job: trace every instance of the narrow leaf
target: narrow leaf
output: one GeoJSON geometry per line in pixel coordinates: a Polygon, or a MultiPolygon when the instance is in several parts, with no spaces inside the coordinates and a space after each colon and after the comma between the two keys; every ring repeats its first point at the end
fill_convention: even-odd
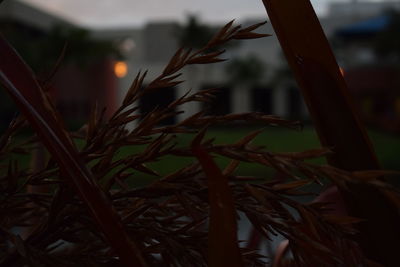
{"type": "Polygon", "coordinates": [[[352,177],[358,180],[363,181],[367,181],[380,179],[385,176],[395,175],[399,175],[400,173],[399,171],[395,171],[377,170],[369,170],[367,171],[356,171],[351,173],[352,177]]]}
{"type": "Polygon", "coordinates": [[[338,224],[346,225],[347,224],[353,224],[358,223],[366,221],[362,219],[349,216],[338,215],[334,214],[328,214],[323,216],[324,218],[325,219],[331,222],[338,224]]]}
{"type": "Polygon", "coordinates": [[[240,267],[244,266],[237,240],[237,230],[236,213],[234,205],[234,201],[230,187],[227,178],[223,175],[218,167],[211,157],[204,148],[199,145],[199,142],[194,142],[195,146],[192,146],[193,153],[199,161],[206,175],[208,183],[210,211],[209,232],[208,262],[210,267],[219,267],[223,266],[240,267]]]}
{"type": "Polygon", "coordinates": [[[306,185],[310,183],[311,183],[311,181],[307,179],[303,180],[300,180],[287,183],[283,184],[278,184],[273,186],[273,189],[279,191],[284,191],[288,190],[297,189],[306,185]]]}
{"type": "MultiPolygon", "coordinates": [[[[294,74],[308,107],[322,145],[326,147],[332,147],[334,152],[327,157],[329,163],[336,167],[351,171],[376,170],[380,168],[375,154],[365,128],[362,124],[357,114],[356,109],[332,51],[310,1],[306,0],[293,1],[289,0],[263,0],[264,5],[291,68],[294,74]]],[[[387,198],[384,192],[367,184],[359,185],[345,184],[350,190],[339,188],[349,209],[350,215],[356,217],[366,219],[366,223],[361,223],[357,226],[363,241],[359,243],[366,255],[388,266],[400,266],[400,259],[397,255],[396,243],[400,240],[400,216],[391,199],[387,198]],[[369,229],[381,229],[373,232],[369,229]]]]}

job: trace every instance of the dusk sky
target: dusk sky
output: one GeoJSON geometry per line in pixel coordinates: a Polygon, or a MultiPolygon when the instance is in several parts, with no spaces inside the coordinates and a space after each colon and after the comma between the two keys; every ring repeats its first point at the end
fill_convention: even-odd
{"type": "MultiPolygon", "coordinates": [[[[168,19],[183,20],[188,13],[198,14],[202,20],[211,23],[224,23],[235,18],[240,20],[251,17],[261,17],[265,15],[265,10],[261,0],[159,0],[55,0],[23,0],[23,1],[32,3],[65,17],[73,21],[87,26],[98,27],[129,26],[139,26],[150,20],[164,20],[168,19]]],[[[349,0],[312,0],[315,10],[320,14],[326,12],[327,5],[331,2],[336,1],[351,1],[349,0]]]]}

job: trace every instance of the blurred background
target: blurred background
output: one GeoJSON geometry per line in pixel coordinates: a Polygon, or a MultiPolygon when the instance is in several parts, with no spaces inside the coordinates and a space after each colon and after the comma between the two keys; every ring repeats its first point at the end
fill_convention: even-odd
{"type": "MultiPolygon", "coordinates": [[[[180,1],[126,1],[6,0],[0,4],[0,31],[14,46],[49,90],[59,111],[71,129],[78,129],[88,117],[92,106],[97,102],[100,107],[106,107],[108,116],[115,110],[139,70],[150,70],[144,84],[155,78],[163,69],[176,50],[182,46],[200,48],[222,26],[233,18],[245,27],[268,19],[261,1],[180,1]],[[65,47],[65,55],[54,77],[47,83],[56,63],[65,47]]],[[[400,169],[400,162],[396,156],[400,146],[400,52],[400,1],[312,1],[364,122],[367,126],[381,162],[385,168],[400,169]]],[[[157,106],[166,105],[190,89],[194,91],[216,87],[220,88],[217,98],[208,110],[209,114],[221,115],[230,113],[257,111],[303,121],[307,127],[300,133],[279,129],[270,129],[257,141],[273,150],[286,151],[297,151],[318,147],[319,143],[308,116],[307,109],[285,60],[279,44],[271,26],[268,22],[257,31],[274,35],[263,39],[232,43],[224,57],[230,60],[220,64],[203,66],[191,66],[184,71],[183,78],[186,82],[181,85],[148,95],[139,101],[140,111],[145,114],[157,106]]],[[[3,90],[0,90],[0,128],[4,129],[16,113],[16,109],[3,90]]],[[[222,141],[232,140],[248,130],[237,125],[234,132],[229,129],[214,129],[214,134],[222,141]]],[[[174,123],[202,109],[200,105],[191,104],[184,107],[184,113],[164,123],[174,123]]]]}

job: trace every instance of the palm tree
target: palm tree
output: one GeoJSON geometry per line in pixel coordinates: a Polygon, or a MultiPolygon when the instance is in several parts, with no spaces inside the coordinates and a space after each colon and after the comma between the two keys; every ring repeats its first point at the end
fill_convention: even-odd
{"type": "Polygon", "coordinates": [[[179,45],[183,47],[192,48],[194,49],[203,47],[208,41],[212,37],[212,33],[211,28],[201,23],[196,15],[191,14],[187,16],[187,20],[183,26],[179,27],[177,34],[178,40],[179,45]]]}
{"type": "MultiPolygon", "coordinates": [[[[177,29],[176,36],[177,37],[179,46],[191,49],[198,49],[203,47],[212,37],[213,33],[210,27],[206,25],[201,23],[196,15],[190,14],[187,18],[185,23],[177,29]]],[[[186,68],[186,75],[187,85],[194,91],[200,90],[198,82],[200,79],[199,70],[199,66],[191,65],[186,68]]],[[[201,105],[198,103],[192,103],[189,105],[185,105],[183,106],[185,113],[177,116],[189,116],[200,108],[196,105],[201,105]]],[[[186,88],[182,88],[178,94],[182,94],[186,92],[186,88]]],[[[179,120],[184,118],[180,117],[179,120]]]]}
{"type": "Polygon", "coordinates": [[[238,58],[233,59],[226,67],[226,72],[231,81],[236,84],[243,84],[248,86],[252,86],[258,83],[263,76],[265,69],[264,63],[255,55],[251,54],[246,57],[238,58]]]}
{"type": "Polygon", "coordinates": [[[230,81],[233,85],[233,102],[234,112],[250,112],[250,89],[259,83],[263,76],[265,70],[265,66],[263,62],[254,55],[248,55],[247,57],[239,58],[234,59],[227,64],[226,69],[226,73],[230,81]]]}

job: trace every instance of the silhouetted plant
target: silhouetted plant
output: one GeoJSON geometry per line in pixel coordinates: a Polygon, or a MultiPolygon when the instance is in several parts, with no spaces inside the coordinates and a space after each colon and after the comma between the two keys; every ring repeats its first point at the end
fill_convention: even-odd
{"type": "Polygon", "coordinates": [[[265,266],[264,259],[257,251],[239,247],[236,232],[239,211],[244,214],[259,233],[269,240],[273,235],[280,234],[289,240],[292,254],[291,266],[368,266],[368,260],[359,253],[352,226],[359,219],[331,214],[327,203],[302,203],[296,200],[297,196],[307,194],[300,189],[310,183],[320,184],[327,178],[339,186],[365,184],[382,189],[393,199],[393,204],[399,206],[399,196],[396,190],[376,179],[386,172],[375,171],[355,172],[343,171],[330,166],[319,166],[309,163],[308,159],[324,156],[332,152],[325,148],[297,153],[274,153],[263,147],[252,145],[252,141],[261,131],[252,132],[233,144],[220,145],[205,137],[207,127],[241,121],[298,129],[301,123],[259,113],[230,114],[223,116],[207,116],[201,111],[173,125],[158,126],[160,121],[177,114],[181,104],[195,101],[212,102],[214,89],[185,94],[163,108],[156,108],[145,116],[138,113],[138,100],[147,93],[175,86],[183,82],[178,80],[181,70],[188,65],[220,63],[223,51],[212,49],[233,40],[258,38],[266,35],[252,32],[264,23],[243,28],[230,22],[224,27],[204,46],[197,50],[179,49],[158,77],[143,88],[146,72],[137,74],[120,107],[109,120],[94,106],[91,118],[79,132],[67,134],[56,111],[27,68],[4,40],[0,40],[0,81],[18,103],[23,115],[15,119],[0,140],[0,266],[257,266],[265,266]],[[21,168],[11,157],[17,153],[29,153],[38,142],[42,142],[52,155],[45,168],[34,172],[21,168]],[[290,179],[287,183],[267,177],[241,177],[236,174],[237,167],[244,162],[264,165],[290,179]],[[194,158],[193,163],[166,175],[160,175],[148,165],[169,155],[194,158]],[[28,123],[32,125],[38,135],[18,145],[13,142],[20,129],[28,123]],[[135,187],[135,182],[143,173],[158,176],[157,180],[143,187],[135,187]],[[47,193],[28,193],[25,188],[29,186],[51,185],[52,190],[47,193]],[[230,163],[220,171],[211,154],[230,159],[230,163]],[[177,144],[179,135],[194,135],[191,145],[183,146],[177,144]],[[118,152],[127,147],[141,147],[127,156],[119,157],[118,152]],[[75,148],[71,136],[84,143],[79,151],[75,148]],[[130,130],[125,126],[134,120],[137,126],[130,130]],[[31,230],[22,236],[24,229],[31,230]]]}

